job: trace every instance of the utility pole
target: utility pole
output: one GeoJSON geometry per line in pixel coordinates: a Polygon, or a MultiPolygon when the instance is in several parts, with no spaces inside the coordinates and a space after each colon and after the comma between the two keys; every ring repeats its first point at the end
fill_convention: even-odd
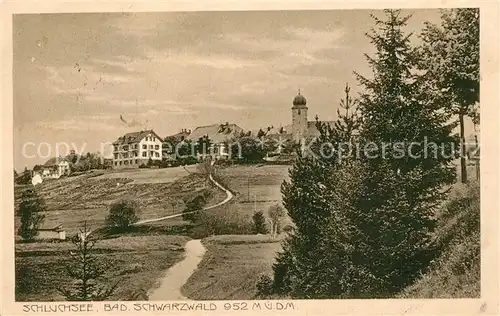
{"type": "Polygon", "coordinates": [[[250,199],[250,184],[249,171],[247,174],[247,200],[249,203],[250,199]]]}

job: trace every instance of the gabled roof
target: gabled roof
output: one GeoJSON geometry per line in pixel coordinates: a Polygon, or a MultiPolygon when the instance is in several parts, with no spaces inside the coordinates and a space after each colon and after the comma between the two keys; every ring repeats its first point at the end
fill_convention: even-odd
{"type": "Polygon", "coordinates": [[[63,226],[62,228],[62,224],[60,224],[52,228],[39,228],[38,231],[52,231],[59,232],[64,231],[63,226]]]}
{"type": "Polygon", "coordinates": [[[113,145],[119,145],[135,143],[139,142],[144,138],[150,134],[152,134],[160,140],[162,140],[162,138],[152,130],[145,130],[147,131],[143,131],[128,133],[120,137],[114,142],[113,141],[113,145]]]}
{"type": "MultiPolygon", "coordinates": [[[[306,134],[305,136],[308,137],[312,137],[319,136],[320,134],[316,126],[316,121],[308,121],[308,124],[306,134]]],[[[325,123],[329,125],[330,126],[334,126],[332,125],[336,122],[332,121],[322,121],[320,122],[325,123]]]]}
{"type": "Polygon", "coordinates": [[[213,125],[201,126],[196,128],[187,138],[188,140],[192,140],[194,141],[206,136],[213,142],[218,143],[230,140],[240,135],[243,130],[242,128],[235,124],[211,124],[213,125]]]}
{"type": "Polygon", "coordinates": [[[57,164],[63,161],[67,161],[67,159],[62,157],[52,157],[45,162],[43,166],[46,167],[51,167],[59,165],[57,164]]]}

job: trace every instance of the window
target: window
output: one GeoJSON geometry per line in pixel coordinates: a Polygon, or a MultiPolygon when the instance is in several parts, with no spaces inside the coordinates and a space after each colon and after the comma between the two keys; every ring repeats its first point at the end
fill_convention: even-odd
{"type": "Polygon", "coordinates": [[[159,150],[159,145],[155,145],[155,150],[159,150]]]}
{"type": "Polygon", "coordinates": [[[143,152],[142,155],[143,157],[147,157],[147,152],[143,152]]]}
{"type": "Polygon", "coordinates": [[[118,154],[116,152],[114,155],[115,160],[116,159],[118,158],[118,154]]]}
{"type": "Polygon", "coordinates": [[[124,164],[127,165],[128,165],[128,160],[124,161],[124,164]]]}
{"type": "Polygon", "coordinates": [[[118,162],[115,162],[114,165],[117,166],[118,164],[118,162]]]}
{"type": "Polygon", "coordinates": [[[135,163],[136,164],[140,163],[139,162],[136,158],[135,163]]]}
{"type": "Polygon", "coordinates": [[[155,157],[159,157],[159,153],[157,151],[155,154],[155,157]]]}
{"type": "Polygon", "coordinates": [[[114,146],[114,150],[117,151],[118,151],[119,147],[118,146],[114,146]]]}
{"type": "Polygon", "coordinates": [[[133,164],[133,160],[130,160],[130,164],[132,165],[133,164]]]}
{"type": "Polygon", "coordinates": [[[120,160],[119,165],[122,165],[122,161],[121,162],[120,160]]]}
{"type": "Polygon", "coordinates": [[[124,155],[123,153],[123,158],[128,158],[128,154],[126,152],[124,155]]]}
{"type": "Polygon", "coordinates": [[[156,139],[157,138],[153,137],[153,141],[156,141],[156,139]]]}
{"type": "Polygon", "coordinates": [[[149,148],[152,149],[155,147],[152,145],[150,145],[149,148]]]}
{"type": "Polygon", "coordinates": [[[144,144],[142,147],[143,149],[147,149],[147,145],[144,144]]]}

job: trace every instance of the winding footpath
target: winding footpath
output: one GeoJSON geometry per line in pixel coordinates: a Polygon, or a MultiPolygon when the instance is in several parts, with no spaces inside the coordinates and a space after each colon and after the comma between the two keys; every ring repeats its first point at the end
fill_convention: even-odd
{"type": "Polygon", "coordinates": [[[164,276],[160,281],[159,287],[149,291],[148,294],[148,300],[152,301],[165,300],[190,300],[181,294],[181,288],[197,268],[203,257],[206,251],[205,247],[202,244],[200,239],[188,241],[185,246],[186,258],[169,268],[164,276]]]}
{"type": "MultiPolygon", "coordinates": [[[[152,301],[159,300],[190,300],[181,294],[181,288],[187,281],[197,268],[207,250],[205,248],[199,239],[188,241],[185,246],[185,258],[167,270],[165,274],[162,278],[158,287],[153,289],[148,292],[148,299],[152,301]]],[[[220,189],[226,193],[226,198],[222,201],[214,205],[209,206],[202,209],[187,213],[188,214],[195,213],[204,210],[209,210],[223,205],[230,201],[233,197],[233,193],[213,179],[212,174],[208,176],[212,182],[220,189]]],[[[135,223],[135,225],[159,221],[182,216],[184,214],[182,213],[164,217],[144,220],[135,223]]]]}
{"type": "Polygon", "coordinates": [[[219,189],[223,190],[226,194],[226,198],[222,201],[214,205],[202,208],[203,209],[192,211],[193,212],[181,213],[175,214],[163,217],[143,220],[134,223],[134,225],[138,225],[148,223],[160,221],[168,219],[175,218],[183,216],[183,214],[190,214],[199,212],[203,210],[209,210],[223,205],[230,201],[234,196],[233,196],[232,192],[225,188],[220,184],[214,180],[212,174],[211,175],[210,173],[209,178],[219,189]]]}

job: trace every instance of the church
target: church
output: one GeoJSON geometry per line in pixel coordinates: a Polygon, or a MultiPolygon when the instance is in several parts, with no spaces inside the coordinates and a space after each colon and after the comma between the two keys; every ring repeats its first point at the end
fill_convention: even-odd
{"type": "MultiPolygon", "coordinates": [[[[273,127],[269,127],[263,131],[266,137],[274,138],[289,139],[296,143],[300,143],[301,141],[313,138],[319,135],[319,132],[316,127],[316,120],[308,121],[308,112],[307,101],[304,95],[303,96],[299,90],[298,94],[293,99],[291,111],[292,117],[291,124],[286,125],[278,129],[273,127]]],[[[324,123],[333,124],[333,121],[323,121],[324,123]]]]}

